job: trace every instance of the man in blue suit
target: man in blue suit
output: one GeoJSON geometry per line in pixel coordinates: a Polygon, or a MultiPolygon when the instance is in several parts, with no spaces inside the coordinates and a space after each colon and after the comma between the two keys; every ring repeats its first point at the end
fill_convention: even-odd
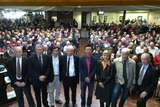
{"type": "Polygon", "coordinates": [[[92,55],[91,57],[92,51],[92,46],[90,45],[86,45],[85,48],[85,55],[80,58],[80,63],[79,61],[80,66],[78,67],[80,67],[81,87],[81,106],[84,107],[85,107],[86,93],[86,89],[88,86],[88,94],[87,103],[87,107],[90,107],[92,103],[92,97],[94,85],[94,80],[96,69],[97,61],[92,55]]]}

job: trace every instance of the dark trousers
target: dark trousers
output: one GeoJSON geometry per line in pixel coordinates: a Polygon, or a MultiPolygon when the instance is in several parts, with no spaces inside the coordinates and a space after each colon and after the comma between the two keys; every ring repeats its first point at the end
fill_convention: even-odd
{"type": "Polygon", "coordinates": [[[146,107],[146,103],[148,99],[152,97],[152,95],[148,95],[143,98],[140,97],[140,95],[142,92],[141,87],[140,89],[140,85],[137,90],[138,90],[139,95],[137,101],[137,107],[146,107]]]}
{"type": "Polygon", "coordinates": [[[149,98],[147,96],[143,98],[139,97],[138,96],[137,103],[137,107],[146,107],[146,102],[149,98]]]}
{"type": "Polygon", "coordinates": [[[87,102],[87,106],[91,106],[92,102],[93,90],[94,86],[94,82],[89,83],[82,81],[81,82],[81,106],[85,106],[85,101],[86,103],[85,99],[86,101],[86,89],[88,86],[88,95],[87,102]]]}
{"type": "Polygon", "coordinates": [[[23,91],[27,99],[29,106],[30,107],[35,107],[35,104],[30,90],[30,86],[26,86],[28,87],[14,87],[14,90],[16,94],[16,98],[18,102],[19,107],[24,107],[24,104],[23,91]]]}
{"type": "Polygon", "coordinates": [[[75,104],[76,104],[76,94],[77,84],[76,77],[66,77],[63,81],[64,92],[66,103],[67,104],[69,104],[70,99],[69,95],[70,95],[69,91],[71,90],[69,90],[71,87],[72,97],[72,103],[75,104]]]}
{"type": "Polygon", "coordinates": [[[40,82],[40,84],[38,85],[33,85],[33,87],[35,94],[36,99],[37,107],[42,107],[41,104],[41,98],[42,98],[43,106],[46,107],[50,107],[48,106],[47,95],[47,86],[46,82],[40,82]],[[41,96],[42,94],[42,97],[41,96]]]}

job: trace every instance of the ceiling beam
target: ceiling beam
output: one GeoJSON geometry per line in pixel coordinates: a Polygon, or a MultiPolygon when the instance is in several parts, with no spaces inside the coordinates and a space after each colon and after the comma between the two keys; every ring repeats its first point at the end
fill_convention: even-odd
{"type": "Polygon", "coordinates": [[[97,6],[114,5],[160,5],[160,0],[0,0],[0,6],[74,6],[72,5],[79,6],[97,6]]]}

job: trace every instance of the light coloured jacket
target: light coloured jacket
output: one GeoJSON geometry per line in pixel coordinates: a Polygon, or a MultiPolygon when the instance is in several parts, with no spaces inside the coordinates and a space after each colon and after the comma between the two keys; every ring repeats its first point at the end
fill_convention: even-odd
{"type": "MultiPolygon", "coordinates": [[[[135,84],[135,80],[136,70],[136,66],[135,61],[130,58],[128,58],[128,64],[126,65],[127,67],[126,66],[127,74],[127,78],[128,82],[127,87],[129,88],[133,85],[135,84]]],[[[121,57],[114,59],[113,64],[115,64],[116,75],[115,79],[117,84],[118,83],[122,85],[123,83],[124,85],[123,70],[123,66],[122,57],[121,57]]]]}

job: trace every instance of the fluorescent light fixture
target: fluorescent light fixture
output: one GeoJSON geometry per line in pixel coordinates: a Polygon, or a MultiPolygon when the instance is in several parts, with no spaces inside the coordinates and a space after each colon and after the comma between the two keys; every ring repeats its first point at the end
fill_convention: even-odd
{"type": "Polygon", "coordinates": [[[104,13],[104,11],[99,11],[98,13],[99,15],[103,15],[104,13]]]}

